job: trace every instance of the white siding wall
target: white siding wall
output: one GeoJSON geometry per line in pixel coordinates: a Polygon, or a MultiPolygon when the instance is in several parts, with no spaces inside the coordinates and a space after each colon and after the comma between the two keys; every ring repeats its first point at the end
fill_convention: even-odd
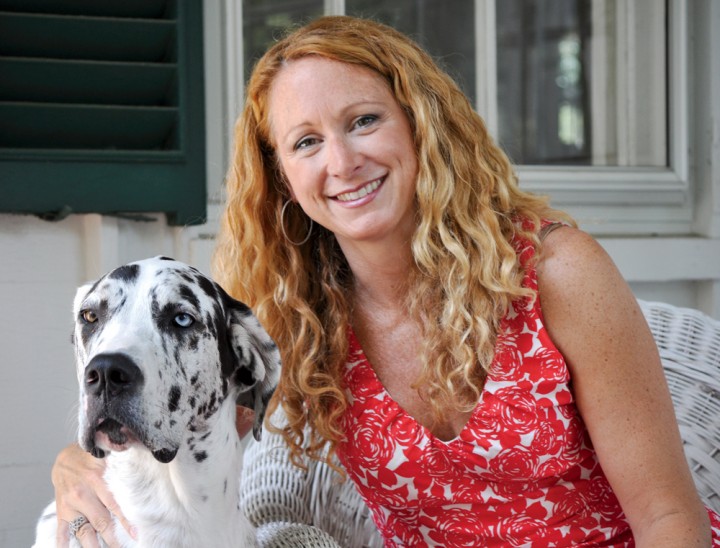
{"type": "Polygon", "coordinates": [[[183,231],[166,227],[160,216],[157,223],[141,224],[100,217],[96,215],[70,217],[58,223],[49,223],[30,217],[0,215],[0,346],[0,414],[3,418],[0,431],[0,547],[30,546],[32,540],[34,523],[44,506],[52,497],[50,468],[58,451],[76,438],[77,387],[70,338],[72,327],[71,306],[76,287],[118,264],[158,254],[170,255],[197,265],[201,270],[208,271],[211,242],[201,237],[199,230],[183,231]]]}
{"type": "MultiPolygon", "coordinates": [[[[0,547],[29,546],[32,541],[35,520],[52,496],[50,469],[58,450],[75,439],[76,385],[70,342],[72,297],[77,286],[120,264],[158,254],[171,255],[208,271],[218,207],[210,206],[211,221],[207,226],[185,229],[167,228],[161,215],[152,223],[140,223],[95,215],[73,216],[54,224],[26,216],[0,215],[0,397],[0,547]]],[[[697,187],[696,236],[671,238],[627,238],[620,236],[600,239],[640,297],[700,308],[720,319],[720,57],[720,5],[710,0],[699,0],[693,20],[697,63],[703,68],[694,80],[692,124],[696,146],[690,151],[697,187]]],[[[217,29],[227,28],[220,15],[223,9],[237,18],[234,1],[210,0],[206,2],[206,26],[216,26],[207,38],[208,164],[209,195],[217,201],[227,156],[227,137],[237,105],[237,83],[233,75],[242,73],[233,64],[236,49],[237,37],[225,38],[217,29]]]]}

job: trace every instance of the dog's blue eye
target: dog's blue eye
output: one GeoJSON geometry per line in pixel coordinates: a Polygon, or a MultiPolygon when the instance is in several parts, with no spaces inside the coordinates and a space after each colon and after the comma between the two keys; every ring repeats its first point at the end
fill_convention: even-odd
{"type": "Polygon", "coordinates": [[[180,327],[185,328],[190,327],[196,320],[190,315],[186,313],[180,313],[175,316],[173,320],[176,325],[180,327]]]}

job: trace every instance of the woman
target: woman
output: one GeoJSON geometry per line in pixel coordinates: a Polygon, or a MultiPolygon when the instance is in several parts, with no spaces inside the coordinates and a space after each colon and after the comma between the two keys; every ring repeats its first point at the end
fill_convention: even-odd
{"type": "MultiPolygon", "coordinates": [[[[292,458],[299,463],[304,453],[317,458],[326,446],[335,452],[367,503],[388,546],[522,545],[707,546],[712,542],[708,513],[699,500],[688,471],[656,348],[632,294],[601,247],[543,200],[520,190],[507,158],[492,142],[479,116],[456,86],[421,49],[397,31],[376,23],[341,16],[318,19],[274,45],[256,65],[247,89],[246,106],[237,126],[236,145],[215,261],[216,277],[232,295],[249,304],[282,351],[283,375],[272,405],[288,418],[282,430],[292,458]]],[[[58,464],[55,476],[66,515],[99,511],[67,494],[73,475],[58,464]]]]}

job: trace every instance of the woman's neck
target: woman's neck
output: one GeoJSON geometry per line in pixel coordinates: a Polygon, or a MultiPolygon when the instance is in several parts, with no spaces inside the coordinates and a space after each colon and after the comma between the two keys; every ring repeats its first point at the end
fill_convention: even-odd
{"type": "Polygon", "coordinates": [[[408,283],[412,275],[414,264],[409,244],[396,246],[378,245],[369,244],[365,245],[341,246],[353,276],[353,298],[355,302],[371,303],[382,308],[405,307],[408,283]]]}

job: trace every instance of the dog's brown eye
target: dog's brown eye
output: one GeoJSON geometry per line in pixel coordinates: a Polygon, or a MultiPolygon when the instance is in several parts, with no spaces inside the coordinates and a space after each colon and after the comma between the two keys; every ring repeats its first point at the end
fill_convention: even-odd
{"type": "Polygon", "coordinates": [[[184,313],[180,313],[175,316],[173,320],[176,325],[180,327],[185,328],[189,327],[196,321],[190,314],[184,313]]]}
{"type": "Polygon", "coordinates": [[[90,310],[84,310],[81,312],[81,316],[85,322],[90,323],[95,323],[98,319],[97,315],[94,311],[90,310]]]}

